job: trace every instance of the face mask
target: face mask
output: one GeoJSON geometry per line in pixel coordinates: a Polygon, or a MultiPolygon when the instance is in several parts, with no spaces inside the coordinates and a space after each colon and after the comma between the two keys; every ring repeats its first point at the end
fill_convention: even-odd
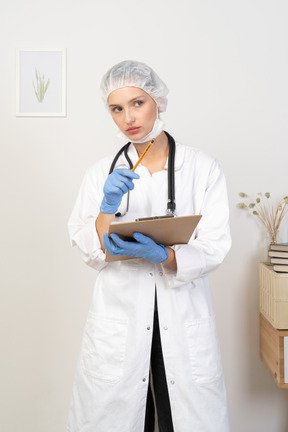
{"type": "MultiPolygon", "coordinates": [[[[133,140],[132,142],[136,144],[144,143],[152,140],[159,136],[162,131],[163,131],[164,127],[164,122],[161,120],[157,118],[154,123],[153,129],[152,129],[150,133],[141,139],[136,141],[133,140]]],[[[127,136],[120,131],[117,135],[118,137],[127,141],[127,136]]]]}

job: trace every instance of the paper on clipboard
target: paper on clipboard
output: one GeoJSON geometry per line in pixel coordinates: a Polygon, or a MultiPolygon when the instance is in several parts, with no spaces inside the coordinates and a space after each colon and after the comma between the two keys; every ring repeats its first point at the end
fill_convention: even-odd
{"type": "MultiPolygon", "coordinates": [[[[124,240],[128,240],[132,238],[134,232],[139,232],[153,239],[156,243],[160,243],[167,247],[176,244],[187,244],[200,220],[203,215],[193,215],[189,216],[179,216],[177,217],[153,219],[129,222],[112,223],[109,227],[108,235],[115,233],[124,240]]],[[[106,261],[109,262],[121,260],[131,259],[131,257],[117,255],[115,256],[106,251],[106,261]]]]}

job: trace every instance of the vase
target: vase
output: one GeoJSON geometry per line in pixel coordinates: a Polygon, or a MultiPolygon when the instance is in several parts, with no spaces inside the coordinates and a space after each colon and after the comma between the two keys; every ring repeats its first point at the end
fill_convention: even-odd
{"type": "Polygon", "coordinates": [[[264,246],[266,255],[266,259],[265,263],[268,265],[271,265],[271,259],[269,255],[269,250],[270,250],[272,245],[277,243],[278,235],[278,230],[273,230],[275,231],[268,231],[266,232],[266,236],[264,242],[264,246]]]}
{"type": "Polygon", "coordinates": [[[270,241],[271,244],[276,244],[277,242],[278,234],[278,230],[277,229],[269,231],[270,241]]]}

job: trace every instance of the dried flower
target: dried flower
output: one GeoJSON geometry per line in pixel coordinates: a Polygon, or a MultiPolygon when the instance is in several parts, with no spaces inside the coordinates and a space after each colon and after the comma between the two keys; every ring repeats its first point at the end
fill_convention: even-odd
{"type": "MultiPolygon", "coordinates": [[[[238,207],[242,209],[246,208],[253,209],[252,214],[258,217],[261,222],[265,227],[267,229],[270,236],[271,243],[276,243],[277,233],[279,229],[281,223],[284,217],[288,211],[288,196],[283,197],[275,208],[273,204],[270,199],[271,196],[269,192],[265,192],[264,196],[266,199],[262,200],[258,197],[247,205],[243,202],[237,204],[237,208],[238,207]]],[[[246,193],[242,192],[238,194],[241,198],[245,198],[250,199],[246,193]]],[[[263,194],[260,192],[256,195],[263,197],[263,194]]]]}

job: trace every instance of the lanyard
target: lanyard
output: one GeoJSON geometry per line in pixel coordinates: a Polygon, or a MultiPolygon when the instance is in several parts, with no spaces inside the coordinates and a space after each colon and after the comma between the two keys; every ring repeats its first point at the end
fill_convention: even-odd
{"type": "MultiPolygon", "coordinates": [[[[168,167],[168,198],[166,214],[169,215],[174,216],[176,207],[175,200],[175,175],[174,171],[175,155],[175,141],[173,137],[165,131],[164,131],[168,139],[169,146],[168,167]]],[[[129,165],[129,168],[132,169],[133,165],[128,155],[128,150],[131,142],[129,142],[121,148],[116,155],[112,163],[109,172],[110,175],[112,173],[121,154],[123,153],[129,165]]],[[[127,208],[126,212],[128,211],[129,205],[129,192],[128,190],[127,204],[127,208]]],[[[115,214],[117,217],[124,216],[124,214],[120,214],[119,212],[115,214]]]]}

